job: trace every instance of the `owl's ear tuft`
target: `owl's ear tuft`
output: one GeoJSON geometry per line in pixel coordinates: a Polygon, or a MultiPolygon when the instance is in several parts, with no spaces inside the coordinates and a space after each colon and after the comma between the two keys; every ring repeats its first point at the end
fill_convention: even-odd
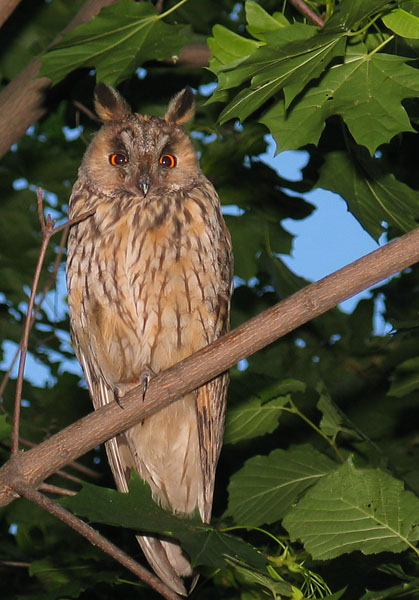
{"type": "Polygon", "coordinates": [[[132,114],[131,108],[118,92],[116,89],[104,83],[97,83],[95,90],[95,106],[96,112],[100,119],[104,122],[122,120],[128,117],[132,114]]]}
{"type": "Polygon", "coordinates": [[[175,125],[180,125],[189,121],[193,118],[195,111],[195,104],[194,95],[190,87],[186,87],[177,94],[170,102],[164,118],[166,121],[175,125]]]}

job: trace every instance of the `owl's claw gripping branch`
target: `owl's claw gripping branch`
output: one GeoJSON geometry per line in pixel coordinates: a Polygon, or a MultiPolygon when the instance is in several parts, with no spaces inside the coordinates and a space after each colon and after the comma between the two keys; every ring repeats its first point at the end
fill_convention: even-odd
{"type": "Polygon", "coordinates": [[[154,373],[150,370],[143,370],[140,377],[140,384],[142,384],[143,390],[143,392],[142,401],[145,402],[146,390],[147,392],[148,385],[151,379],[154,375],[154,373]]]}

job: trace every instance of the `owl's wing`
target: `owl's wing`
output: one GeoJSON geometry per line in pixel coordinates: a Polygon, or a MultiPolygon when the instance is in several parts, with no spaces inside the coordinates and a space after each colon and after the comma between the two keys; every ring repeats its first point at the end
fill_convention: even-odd
{"type": "Polygon", "coordinates": [[[203,477],[203,498],[199,502],[199,509],[202,520],[206,523],[210,523],[216,470],[217,463],[222,443],[225,410],[226,404],[226,395],[228,383],[228,375],[226,374],[215,379],[201,388],[197,392],[197,418],[201,465],[203,477]]]}
{"type": "MultiPolygon", "coordinates": [[[[128,481],[131,466],[134,466],[131,453],[129,450],[127,441],[124,433],[119,435],[107,441],[105,445],[109,463],[119,491],[124,492],[129,492],[128,481]]],[[[85,377],[91,396],[93,405],[95,410],[115,400],[114,393],[106,383],[102,377],[98,376],[94,368],[87,359],[79,347],[78,358],[82,365],[85,377]]]]}
{"type": "MultiPolygon", "coordinates": [[[[203,521],[209,523],[211,515],[216,468],[223,440],[224,421],[226,405],[226,399],[229,377],[227,373],[219,376],[197,390],[197,418],[201,464],[203,476],[203,498],[199,505],[199,510],[203,521]]],[[[233,262],[231,237],[222,219],[221,224],[223,231],[223,238],[220,242],[218,260],[220,271],[220,286],[218,292],[217,312],[211,342],[227,332],[229,328],[230,297],[232,293],[233,271],[233,262]]]]}

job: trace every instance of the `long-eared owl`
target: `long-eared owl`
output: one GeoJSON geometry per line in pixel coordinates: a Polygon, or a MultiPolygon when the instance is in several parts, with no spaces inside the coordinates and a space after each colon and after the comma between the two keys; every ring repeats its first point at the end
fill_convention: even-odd
{"type": "MultiPolygon", "coordinates": [[[[221,214],[219,199],[214,187],[201,171],[193,144],[181,124],[190,120],[194,112],[194,95],[188,87],[178,93],[169,104],[164,119],[134,113],[116,90],[104,84],[97,84],[94,105],[103,125],[93,138],[84,156],[70,200],[69,217],[73,218],[94,208],[94,214],[71,228],[68,245],[67,278],[71,330],[76,354],[82,366],[95,409],[115,401],[132,388],[141,384],[145,390],[149,378],[202,348],[227,331],[232,281],[232,258],[230,237],[221,214]]],[[[210,520],[216,466],[222,442],[227,378],[225,373],[106,443],[107,455],[118,489],[127,493],[129,473],[133,467],[150,486],[154,499],[166,509],[185,516],[198,509],[204,523],[210,520]]],[[[183,578],[193,575],[188,557],[176,543],[147,535],[137,537],[150,564],[163,581],[177,593],[187,594],[183,578]]]]}

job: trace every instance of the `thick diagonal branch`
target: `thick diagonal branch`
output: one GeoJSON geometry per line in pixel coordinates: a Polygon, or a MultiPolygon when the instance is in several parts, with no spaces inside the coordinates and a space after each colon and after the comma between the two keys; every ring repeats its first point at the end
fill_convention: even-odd
{"type": "Polygon", "coordinates": [[[15,496],[13,492],[14,482],[36,487],[51,474],[97,445],[125,430],[213,378],[235,364],[310,320],[322,314],[340,302],[419,261],[419,228],[409,233],[317,282],[306,287],[282,302],[265,311],[205,348],[152,379],[147,390],[147,402],[141,403],[143,392],[142,385],[129,392],[121,401],[122,407],[114,402],[88,415],[27,452],[14,455],[0,470],[0,506],[8,504],[15,496]]]}

